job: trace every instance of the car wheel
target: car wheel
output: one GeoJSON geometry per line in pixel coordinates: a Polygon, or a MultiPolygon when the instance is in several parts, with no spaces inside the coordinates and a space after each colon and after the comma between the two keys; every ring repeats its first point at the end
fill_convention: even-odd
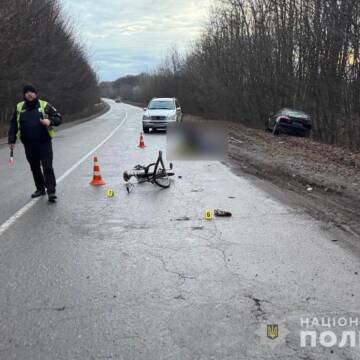
{"type": "Polygon", "coordinates": [[[144,127],[143,125],[143,132],[147,134],[148,132],[149,134],[150,128],[146,127],[144,127]]]}
{"type": "Polygon", "coordinates": [[[280,134],[280,131],[277,123],[276,122],[273,128],[273,132],[272,130],[274,136],[276,136],[280,134]]]}

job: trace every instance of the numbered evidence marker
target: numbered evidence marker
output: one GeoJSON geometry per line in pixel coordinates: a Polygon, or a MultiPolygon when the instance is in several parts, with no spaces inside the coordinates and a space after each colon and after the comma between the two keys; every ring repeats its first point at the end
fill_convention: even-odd
{"type": "Polygon", "coordinates": [[[114,190],[112,189],[108,189],[107,192],[107,197],[109,198],[113,198],[115,194],[114,195],[114,190]]]}
{"type": "Polygon", "coordinates": [[[205,213],[205,220],[212,220],[213,218],[213,211],[211,210],[206,210],[205,213]]]}

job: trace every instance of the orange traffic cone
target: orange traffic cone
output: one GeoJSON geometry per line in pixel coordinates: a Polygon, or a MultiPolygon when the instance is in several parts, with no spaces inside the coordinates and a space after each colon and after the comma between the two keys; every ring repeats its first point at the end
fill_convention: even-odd
{"type": "Polygon", "coordinates": [[[90,185],[95,186],[102,186],[106,184],[103,180],[100,174],[100,167],[98,162],[98,158],[95,156],[93,160],[94,160],[93,177],[92,182],[91,180],[90,185]]]}
{"type": "Polygon", "coordinates": [[[147,147],[145,145],[143,133],[140,133],[140,140],[139,145],[138,147],[143,149],[143,148],[147,147]]]}

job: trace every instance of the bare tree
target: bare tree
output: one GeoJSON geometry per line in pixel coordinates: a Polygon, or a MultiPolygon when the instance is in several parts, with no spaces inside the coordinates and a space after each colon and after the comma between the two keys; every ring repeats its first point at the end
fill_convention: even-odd
{"type": "Polygon", "coordinates": [[[61,13],[61,8],[57,0],[1,0],[0,5],[0,82],[1,86],[0,99],[0,126],[6,127],[10,115],[13,111],[16,100],[21,99],[21,88],[26,83],[33,83],[48,100],[54,102],[65,115],[81,112],[99,102],[99,93],[96,75],[89,65],[84,49],[73,39],[71,23],[61,13]]]}
{"type": "Polygon", "coordinates": [[[204,113],[215,118],[228,118],[253,126],[260,127],[271,112],[275,111],[284,106],[295,107],[308,111],[314,118],[314,137],[326,142],[360,149],[360,4],[357,0],[219,0],[200,38],[190,49],[184,60],[174,51],[170,52],[168,58],[154,73],[139,77],[140,90],[136,95],[138,99],[144,101],[153,96],[178,96],[188,112],[204,113]]]}

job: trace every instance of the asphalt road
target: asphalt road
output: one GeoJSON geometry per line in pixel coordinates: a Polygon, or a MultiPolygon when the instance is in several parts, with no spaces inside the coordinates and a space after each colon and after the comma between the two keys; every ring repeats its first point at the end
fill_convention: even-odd
{"type": "Polygon", "coordinates": [[[223,359],[360,359],[360,347],[330,348],[300,348],[299,325],[301,317],[345,316],[356,317],[359,312],[360,283],[359,279],[360,263],[358,250],[346,246],[346,234],[341,238],[295,206],[284,205],[270,193],[261,189],[256,182],[233,174],[220,162],[174,162],[177,177],[169,190],[161,190],[150,184],[138,185],[129,196],[122,181],[122,172],[136,164],[153,162],[159,149],[165,150],[166,136],[160,133],[146,135],[146,150],[137,149],[141,120],[141,108],[111,102],[111,111],[94,120],[60,132],[54,143],[56,175],[60,178],[58,203],[50,206],[45,199],[26,205],[33,186],[21,145],[17,148],[14,168],[7,168],[7,148],[0,148],[0,198],[0,359],[65,359],[182,359],[186,360],[223,359]],[[109,137],[96,151],[107,186],[99,189],[89,186],[92,170],[91,152],[109,137]],[[267,323],[280,324],[280,335],[276,343],[254,334],[267,323]],[[203,221],[204,210],[215,208],[233,211],[233,218],[203,221]],[[110,187],[115,190],[115,198],[107,199],[105,190],[110,187]]]}

